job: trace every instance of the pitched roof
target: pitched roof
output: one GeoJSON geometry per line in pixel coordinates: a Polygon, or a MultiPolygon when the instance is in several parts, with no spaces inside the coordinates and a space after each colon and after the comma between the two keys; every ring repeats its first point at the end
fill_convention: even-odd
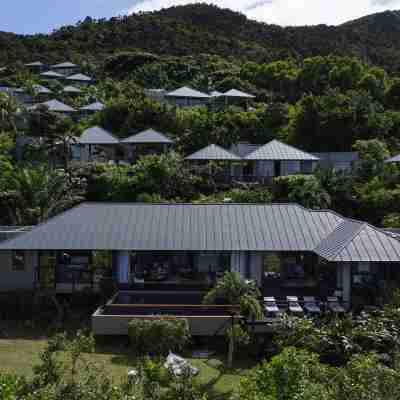
{"type": "MultiPolygon", "coordinates": [[[[47,106],[49,110],[49,111],[58,112],[63,112],[67,113],[69,112],[73,112],[77,111],[73,108],[57,100],[52,100],[38,104],[40,105],[47,106]]],[[[35,106],[31,107],[33,108],[33,109],[37,107],[35,106]]]]}
{"type": "Polygon", "coordinates": [[[322,161],[324,161],[328,163],[337,163],[346,162],[351,163],[359,161],[359,153],[357,152],[323,152],[321,153],[312,153],[313,155],[317,157],[322,161]]]}
{"type": "Polygon", "coordinates": [[[100,111],[104,109],[105,107],[105,105],[103,103],[99,102],[95,102],[80,108],[81,110],[92,111],[100,111]]]}
{"type": "Polygon", "coordinates": [[[33,85],[34,90],[39,94],[48,94],[52,93],[52,91],[46,87],[38,84],[34,84],[36,85],[33,85]]]}
{"type": "Polygon", "coordinates": [[[63,88],[63,92],[70,93],[82,93],[82,90],[73,86],[67,86],[63,88]]]}
{"type": "Polygon", "coordinates": [[[152,143],[171,144],[174,142],[163,134],[152,129],[148,129],[143,131],[129,137],[123,140],[121,140],[121,143],[152,143]]]}
{"type": "Polygon", "coordinates": [[[388,163],[398,163],[396,162],[400,163],[400,154],[398,155],[393,157],[385,161],[388,163]]]}
{"type": "Polygon", "coordinates": [[[36,66],[41,67],[39,66],[44,66],[44,64],[42,62],[38,61],[34,62],[33,62],[25,64],[25,66],[29,66],[28,67],[32,66],[36,66]]]}
{"type": "Polygon", "coordinates": [[[305,152],[292,146],[288,145],[277,140],[272,140],[272,141],[263,146],[251,153],[244,158],[247,160],[279,160],[302,161],[317,161],[320,159],[313,155],[305,152]]]}
{"type": "Polygon", "coordinates": [[[51,250],[73,249],[96,250],[213,251],[310,251],[342,221],[341,217],[331,212],[323,211],[312,211],[293,204],[166,204],[114,203],[84,203],[38,226],[28,233],[0,245],[0,249],[51,250]]]}
{"type": "Polygon", "coordinates": [[[176,97],[195,98],[207,98],[211,97],[208,94],[192,89],[188,87],[183,87],[178,89],[171,92],[166,93],[165,96],[170,97],[176,97]]]}
{"type": "Polygon", "coordinates": [[[41,76],[45,77],[62,78],[63,78],[64,80],[65,76],[61,74],[54,71],[50,71],[52,70],[48,71],[47,71],[40,74],[41,76]]]}
{"type": "Polygon", "coordinates": [[[242,158],[244,158],[248,155],[263,146],[261,145],[251,144],[247,142],[240,142],[236,144],[231,146],[230,151],[242,158]]]}
{"type": "Polygon", "coordinates": [[[233,161],[242,159],[240,157],[225,149],[215,144],[212,144],[194,153],[186,158],[188,160],[219,160],[221,161],[226,160],[233,161]]]}
{"type": "Polygon", "coordinates": [[[222,94],[222,96],[226,97],[239,98],[254,98],[256,97],[252,95],[238,90],[236,89],[232,89],[222,94]]]}
{"type": "Polygon", "coordinates": [[[218,91],[212,91],[210,94],[211,97],[218,97],[222,95],[223,95],[223,93],[218,91]]]}
{"type": "Polygon", "coordinates": [[[95,145],[108,144],[118,144],[119,140],[110,133],[104,129],[98,126],[94,126],[85,130],[82,134],[80,138],[78,139],[78,143],[83,144],[91,144],[95,145]]]}
{"type": "Polygon", "coordinates": [[[75,81],[89,82],[92,81],[92,78],[84,74],[80,73],[79,73],[67,77],[66,80],[75,81]]]}
{"type": "Polygon", "coordinates": [[[58,64],[52,65],[52,68],[58,69],[58,68],[62,69],[63,68],[72,68],[77,67],[77,65],[71,62],[67,61],[67,62],[60,63],[58,64]]]}
{"type": "Polygon", "coordinates": [[[313,250],[319,255],[329,261],[342,262],[400,262],[400,242],[392,237],[391,235],[368,224],[363,222],[351,220],[345,220],[313,250]]]}

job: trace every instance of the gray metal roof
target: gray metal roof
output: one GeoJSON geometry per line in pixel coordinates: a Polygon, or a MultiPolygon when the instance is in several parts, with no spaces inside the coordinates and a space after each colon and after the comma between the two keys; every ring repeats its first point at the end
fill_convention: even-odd
{"type": "Polygon", "coordinates": [[[77,81],[88,82],[92,81],[92,78],[88,76],[81,73],[79,73],[67,77],[66,80],[73,81],[77,81]]]}
{"type": "MultiPolygon", "coordinates": [[[[49,111],[57,112],[61,112],[66,113],[73,112],[77,111],[75,109],[57,100],[52,100],[38,104],[48,107],[49,111]]],[[[32,109],[36,109],[36,106],[33,106],[32,109]]]]}
{"type": "Polygon", "coordinates": [[[225,161],[223,160],[232,161],[238,161],[242,159],[240,157],[221,147],[214,144],[212,144],[194,153],[186,158],[188,160],[216,160],[225,161]]]}
{"type": "Polygon", "coordinates": [[[7,240],[12,239],[26,232],[30,231],[33,227],[31,226],[0,226],[0,242],[6,241],[7,240]]]}
{"type": "Polygon", "coordinates": [[[80,108],[81,110],[90,111],[102,111],[105,107],[105,105],[103,103],[99,102],[95,102],[80,108]]]}
{"type": "Polygon", "coordinates": [[[0,244],[0,250],[115,250],[160,251],[307,251],[314,252],[329,261],[336,262],[393,262],[400,263],[400,242],[384,232],[366,223],[346,219],[331,211],[313,211],[294,204],[157,204],[125,203],[85,203],[58,216],[20,236],[0,244]]]}
{"type": "Polygon", "coordinates": [[[188,87],[183,87],[178,89],[171,92],[169,92],[164,95],[167,97],[173,97],[192,98],[211,98],[208,94],[192,89],[188,87]]]}
{"type": "Polygon", "coordinates": [[[36,84],[34,85],[33,86],[34,90],[39,94],[51,94],[52,92],[52,91],[44,86],[36,84]]]}
{"type": "Polygon", "coordinates": [[[256,150],[262,147],[262,145],[259,145],[251,144],[247,142],[240,142],[236,144],[231,146],[230,151],[242,158],[244,158],[256,150]]]}
{"type": "Polygon", "coordinates": [[[315,156],[319,158],[321,162],[325,161],[331,163],[351,163],[358,162],[359,160],[359,153],[357,152],[325,152],[321,153],[311,153],[315,156]]]}
{"type": "Polygon", "coordinates": [[[60,63],[58,64],[52,65],[52,68],[56,69],[69,68],[73,68],[77,67],[77,65],[71,62],[67,61],[67,62],[60,63]]]}
{"type": "Polygon", "coordinates": [[[0,245],[0,249],[43,250],[79,249],[92,250],[210,251],[312,251],[320,242],[325,237],[339,225],[343,218],[331,212],[323,211],[312,211],[293,204],[173,204],[85,203],[62,214],[37,227],[20,237],[0,245]]]}
{"type": "Polygon", "coordinates": [[[82,90],[73,86],[67,86],[63,88],[63,92],[68,93],[82,93],[82,90]]]}
{"type": "Polygon", "coordinates": [[[329,261],[342,262],[400,262],[400,242],[387,233],[363,222],[351,220],[345,220],[329,235],[316,247],[315,252],[329,261]]]}
{"type": "Polygon", "coordinates": [[[238,90],[236,89],[232,89],[222,94],[223,97],[240,98],[254,98],[256,97],[252,95],[238,90]]]}
{"type": "Polygon", "coordinates": [[[35,62],[33,62],[25,64],[25,66],[31,67],[29,66],[36,66],[40,67],[45,65],[42,62],[38,61],[35,62]]]}
{"type": "Polygon", "coordinates": [[[79,144],[96,145],[114,145],[119,143],[119,140],[110,133],[104,129],[98,126],[94,126],[85,130],[82,134],[78,141],[79,144]]]}
{"type": "Polygon", "coordinates": [[[398,155],[393,157],[387,160],[386,161],[386,162],[391,163],[400,163],[400,154],[398,155]]]}
{"type": "Polygon", "coordinates": [[[129,137],[123,140],[121,140],[121,143],[132,144],[138,144],[142,143],[143,144],[148,143],[171,144],[174,142],[163,134],[152,129],[148,129],[143,131],[129,137]]]}
{"type": "Polygon", "coordinates": [[[294,147],[281,142],[277,140],[272,140],[272,141],[261,147],[256,150],[245,157],[246,160],[279,160],[302,161],[317,161],[320,159],[315,156],[309,153],[303,151],[294,147]]]}
{"type": "Polygon", "coordinates": [[[218,97],[222,95],[223,95],[223,93],[218,91],[212,91],[210,94],[211,97],[218,97]]]}
{"type": "Polygon", "coordinates": [[[50,77],[64,79],[65,77],[65,76],[61,74],[54,71],[47,71],[40,74],[40,75],[44,77],[50,77]]]}

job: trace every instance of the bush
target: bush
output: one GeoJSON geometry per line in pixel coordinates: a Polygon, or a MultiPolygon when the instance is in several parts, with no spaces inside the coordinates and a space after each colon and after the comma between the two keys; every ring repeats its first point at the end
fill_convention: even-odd
{"type": "Polygon", "coordinates": [[[180,319],[171,316],[167,316],[151,320],[139,319],[133,319],[129,324],[128,333],[130,340],[135,352],[139,354],[143,354],[166,355],[170,350],[175,352],[182,351],[189,341],[190,337],[188,323],[186,319],[180,319]]]}

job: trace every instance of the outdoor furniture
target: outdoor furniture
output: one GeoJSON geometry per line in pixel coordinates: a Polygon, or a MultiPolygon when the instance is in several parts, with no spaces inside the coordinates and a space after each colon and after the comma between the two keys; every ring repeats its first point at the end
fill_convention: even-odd
{"type": "Polygon", "coordinates": [[[327,297],[327,301],[328,309],[332,312],[337,314],[341,314],[345,313],[345,309],[341,306],[339,302],[338,297],[334,296],[330,296],[332,297],[327,297]]]}
{"type": "Polygon", "coordinates": [[[307,312],[311,314],[320,314],[321,312],[321,310],[316,301],[315,297],[311,296],[305,296],[303,297],[304,303],[304,308],[306,311],[307,312]]]}
{"type": "Polygon", "coordinates": [[[294,314],[302,314],[303,312],[303,310],[299,303],[298,298],[297,296],[287,296],[287,300],[289,309],[290,312],[294,314]]]}
{"type": "Polygon", "coordinates": [[[267,315],[271,315],[276,316],[280,311],[279,307],[277,305],[275,297],[264,297],[264,305],[267,315]]]}
{"type": "Polygon", "coordinates": [[[193,366],[185,359],[171,352],[170,352],[163,366],[168,369],[172,374],[176,376],[180,376],[186,374],[193,376],[195,376],[199,373],[199,369],[193,366]]]}

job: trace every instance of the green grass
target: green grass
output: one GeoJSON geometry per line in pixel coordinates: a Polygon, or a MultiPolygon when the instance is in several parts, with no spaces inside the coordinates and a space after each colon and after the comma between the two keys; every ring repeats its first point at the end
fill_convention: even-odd
{"type": "MultiPolygon", "coordinates": [[[[32,367],[39,362],[39,352],[45,347],[47,338],[39,335],[27,335],[28,328],[18,328],[18,334],[9,335],[5,338],[0,338],[0,372],[16,374],[31,377],[33,373],[32,367]]],[[[225,354],[219,354],[209,359],[198,359],[188,358],[191,363],[199,368],[200,372],[196,379],[199,384],[208,392],[211,398],[228,398],[231,393],[237,389],[240,378],[255,364],[251,360],[237,360],[233,368],[229,370],[225,367],[225,354]]],[[[102,365],[108,375],[118,382],[122,380],[130,369],[135,366],[137,359],[130,353],[127,340],[119,338],[107,338],[107,340],[97,341],[95,353],[85,355],[89,361],[102,365]]]]}

